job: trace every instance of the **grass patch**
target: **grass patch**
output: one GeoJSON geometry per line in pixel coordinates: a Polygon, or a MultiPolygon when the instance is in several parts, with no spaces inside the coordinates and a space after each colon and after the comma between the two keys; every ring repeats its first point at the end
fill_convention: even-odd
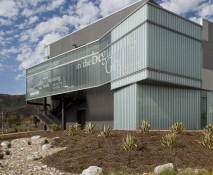
{"type": "Polygon", "coordinates": [[[99,157],[98,156],[97,160],[103,160],[105,158],[99,157]]]}

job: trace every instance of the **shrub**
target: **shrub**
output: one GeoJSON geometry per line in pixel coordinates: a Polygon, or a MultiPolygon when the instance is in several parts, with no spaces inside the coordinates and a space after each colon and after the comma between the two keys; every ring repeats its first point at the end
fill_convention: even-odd
{"type": "Polygon", "coordinates": [[[213,148],[211,147],[213,147],[213,143],[212,134],[210,133],[205,133],[207,134],[203,137],[201,142],[198,142],[199,145],[203,147],[213,148]]]}
{"type": "Polygon", "coordinates": [[[23,132],[23,129],[21,128],[19,128],[19,132],[23,132]]]}
{"type": "Polygon", "coordinates": [[[138,124],[139,126],[139,130],[140,128],[139,132],[149,132],[149,131],[151,128],[151,126],[149,125],[147,120],[142,120],[142,124],[140,124],[142,125],[138,124]]]}
{"type": "Polygon", "coordinates": [[[54,131],[59,131],[60,129],[58,125],[54,123],[51,125],[49,125],[49,127],[52,133],[54,131]]]}
{"type": "Polygon", "coordinates": [[[111,130],[110,126],[103,125],[101,129],[101,131],[99,135],[97,136],[103,137],[107,137],[111,136],[111,130]]]}
{"type": "Polygon", "coordinates": [[[168,169],[165,170],[159,173],[159,175],[176,175],[178,173],[176,171],[168,169]]]}
{"type": "Polygon", "coordinates": [[[3,159],[4,156],[1,152],[0,157],[0,159],[3,159]]]}
{"type": "Polygon", "coordinates": [[[13,130],[14,132],[18,132],[18,128],[16,126],[13,130]]]}
{"type": "Polygon", "coordinates": [[[10,155],[10,151],[6,150],[5,154],[6,152],[6,155],[10,155]]]}
{"type": "Polygon", "coordinates": [[[48,140],[46,138],[45,143],[48,143],[48,140]]]}
{"type": "Polygon", "coordinates": [[[211,124],[207,125],[204,129],[204,133],[209,133],[213,134],[213,126],[211,124]]]}
{"type": "Polygon", "coordinates": [[[28,130],[26,126],[24,129],[24,131],[27,131],[28,130]]]}
{"type": "Polygon", "coordinates": [[[72,135],[72,136],[77,134],[79,131],[80,130],[76,124],[72,124],[74,125],[69,126],[69,129],[64,131],[64,134],[68,136],[72,135]]]}
{"type": "Polygon", "coordinates": [[[171,148],[175,148],[179,147],[178,136],[177,138],[176,133],[170,133],[172,134],[168,134],[164,137],[162,137],[162,141],[161,142],[162,146],[171,148]]]}
{"type": "Polygon", "coordinates": [[[123,137],[123,142],[122,143],[124,144],[121,145],[123,149],[129,151],[130,150],[134,150],[134,151],[138,150],[137,140],[135,136],[132,136],[132,134],[127,134],[126,139],[125,141],[123,137]]]}
{"type": "Polygon", "coordinates": [[[178,122],[173,124],[172,127],[169,128],[170,132],[173,133],[185,133],[186,132],[186,128],[184,128],[184,126],[182,122],[180,124],[179,120],[178,122]]]}
{"type": "Polygon", "coordinates": [[[28,145],[31,145],[31,141],[28,141],[28,145]]]}
{"type": "Polygon", "coordinates": [[[90,123],[86,124],[85,130],[87,134],[88,133],[92,134],[96,131],[95,124],[93,122],[89,122],[90,123]]]}
{"type": "Polygon", "coordinates": [[[29,128],[29,131],[33,131],[33,128],[29,128]]]}
{"type": "Polygon", "coordinates": [[[11,143],[10,143],[6,146],[9,148],[11,148],[11,143]]]}

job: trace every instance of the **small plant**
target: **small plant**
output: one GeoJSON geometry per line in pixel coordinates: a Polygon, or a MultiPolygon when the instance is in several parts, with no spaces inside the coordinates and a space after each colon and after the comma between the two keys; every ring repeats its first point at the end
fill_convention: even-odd
{"type": "Polygon", "coordinates": [[[6,152],[6,155],[10,155],[10,151],[6,150],[5,154],[6,152]]]}
{"type": "Polygon", "coordinates": [[[47,138],[45,141],[45,144],[49,143],[48,142],[47,138]]]}
{"type": "Polygon", "coordinates": [[[81,129],[81,124],[75,123],[74,128],[75,126],[76,130],[80,131],[81,129]]]}
{"type": "Polygon", "coordinates": [[[51,125],[49,125],[49,127],[52,133],[54,131],[59,131],[60,129],[58,125],[54,123],[51,125]]]}
{"type": "Polygon", "coordinates": [[[8,145],[7,143],[7,148],[11,148],[11,143],[9,143],[8,145]]]}
{"type": "Polygon", "coordinates": [[[164,137],[162,137],[162,141],[161,142],[162,146],[171,148],[175,148],[179,147],[179,144],[178,139],[175,133],[170,133],[172,134],[168,134],[164,137]]]}
{"type": "Polygon", "coordinates": [[[18,128],[16,126],[14,129],[14,132],[18,132],[18,128]]]}
{"type": "Polygon", "coordinates": [[[74,124],[70,126],[69,129],[64,131],[64,134],[68,136],[72,135],[72,136],[77,134],[79,131],[78,127],[76,126],[78,125],[74,125],[74,124]]]}
{"type": "Polygon", "coordinates": [[[186,128],[184,128],[184,126],[182,122],[180,124],[179,120],[178,122],[173,124],[172,127],[169,128],[169,131],[172,133],[185,133],[186,132],[186,128]]]}
{"type": "Polygon", "coordinates": [[[164,170],[163,171],[158,174],[160,175],[176,175],[178,173],[176,171],[168,169],[164,170]]]}
{"type": "Polygon", "coordinates": [[[19,128],[19,132],[23,132],[23,128],[19,128]]]}
{"type": "Polygon", "coordinates": [[[29,128],[29,131],[33,131],[33,128],[29,128]]]}
{"type": "Polygon", "coordinates": [[[24,129],[24,131],[27,131],[28,130],[26,126],[24,129]]]}
{"type": "Polygon", "coordinates": [[[111,130],[110,126],[103,125],[101,129],[101,131],[99,135],[97,136],[103,137],[107,137],[111,136],[111,130]]]}
{"type": "Polygon", "coordinates": [[[95,124],[93,122],[89,122],[90,123],[86,124],[85,130],[87,134],[88,133],[92,134],[96,131],[95,124]]]}
{"type": "Polygon", "coordinates": [[[142,124],[140,124],[142,125],[138,124],[139,126],[139,130],[140,128],[139,132],[149,132],[149,131],[151,128],[151,126],[149,125],[147,120],[142,120],[142,124]]]}
{"type": "Polygon", "coordinates": [[[213,148],[213,141],[212,134],[210,133],[205,133],[207,134],[203,137],[201,142],[198,142],[199,145],[203,147],[213,148]]]}
{"type": "Polygon", "coordinates": [[[131,150],[135,150],[134,151],[138,150],[137,140],[135,136],[132,136],[132,134],[127,134],[126,139],[125,141],[123,137],[123,144],[121,145],[124,150],[129,150],[127,151],[131,150]]]}
{"type": "Polygon", "coordinates": [[[31,145],[31,141],[28,141],[28,145],[31,145]]]}
{"type": "Polygon", "coordinates": [[[213,125],[209,124],[204,128],[204,133],[209,133],[213,134],[213,125]]]}
{"type": "Polygon", "coordinates": [[[0,159],[3,159],[4,156],[1,152],[0,157],[0,159]]]}

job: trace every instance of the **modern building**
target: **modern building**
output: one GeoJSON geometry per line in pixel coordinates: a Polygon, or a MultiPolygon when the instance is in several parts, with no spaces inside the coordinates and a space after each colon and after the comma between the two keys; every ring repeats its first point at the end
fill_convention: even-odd
{"type": "Polygon", "coordinates": [[[87,122],[92,121],[98,126],[105,124],[109,125],[115,129],[136,129],[137,125],[143,119],[147,119],[151,125],[153,129],[168,129],[174,122],[179,121],[183,122],[187,129],[200,129],[213,121],[213,23],[204,19],[198,24],[163,8],[157,4],[154,0],[141,0],[123,9],[97,21],[54,42],[45,46],[45,61],[26,70],[26,99],[29,104],[33,104],[32,99],[43,98],[43,106],[44,112],[40,112],[40,119],[47,125],[54,122],[60,125],[62,129],[66,129],[69,125],[77,122],[83,125],[87,122]]]}

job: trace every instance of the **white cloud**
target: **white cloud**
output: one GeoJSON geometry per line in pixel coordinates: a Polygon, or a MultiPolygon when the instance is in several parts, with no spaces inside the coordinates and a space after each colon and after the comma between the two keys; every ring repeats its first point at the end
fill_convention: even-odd
{"type": "Polygon", "coordinates": [[[59,7],[64,3],[65,3],[65,0],[52,0],[51,2],[47,7],[47,9],[48,11],[53,10],[59,7]]]}
{"type": "Polygon", "coordinates": [[[29,16],[30,16],[34,14],[34,11],[31,9],[24,9],[21,14],[24,16],[28,17],[29,16]]]}
{"type": "Polygon", "coordinates": [[[199,17],[190,17],[189,20],[193,21],[199,24],[200,24],[201,18],[199,17]]]}
{"type": "Polygon", "coordinates": [[[39,19],[37,16],[33,16],[35,17],[30,17],[28,25],[29,24],[31,24],[35,22],[39,19]]]}
{"type": "Polygon", "coordinates": [[[2,49],[0,52],[1,55],[5,55],[6,56],[8,54],[12,53],[16,53],[20,52],[19,49],[18,49],[13,46],[9,49],[2,49]]]}
{"type": "Polygon", "coordinates": [[[11,0],[1,0],[0,3],[0,16],[11,18],[12,17],[18,15],[18,11],[19,11],[15,1],[11,0]]]}
{"type": "Polygon", "coordinates": [[[19,80],[21,77],[26,76],[24,74],[20,74],[16,76],[15,75],[15,80],[19,80]]]}
{"type": "Polygon", "coordinates": [[[1,31],[0,32],[0,36],[3,35],[5,35],[5,32],[1,31]]]}
{"type": "Polygon", "coordinates": [[[12,21],[8,19],[6,19],[0,18],[0,25],[11,25],[12,23],[12,21]]]}
{"type": "Polygon", "coordinates": [[[21,41],[26,41],[29,37],[29,35],[22,35],[20,39],[18,40],[20,41],[23,42],[21,41]]]}
{"type": "Polygon", "coordinates": [[[212,4],[208,3],[205,3],[201,9],[197,12],[197,15],[204,18],[209,18],[209,16],[213,15],[213,4],[211,3],[212,4]]]}
{"type": "Polygon", "coordinates": [[[116,11],[120,10],[120,9],[125,7],[139,0],[100,0],[100,7],[101,13],[99,13],[103,16],[106,16],[116,11]]]}
{"type": "Polygon", "coordinates": [[[5,31],[5,33],[10,34],[11,34],[15,31],[13,30],[9,30],[11,31],[5,31]]]}
{"type": "Polygon", "coordinates": [[[188,12],[193,11],[193,9],[196,9],[199,4],[205,1],[206,0],[163,0],[160,4],[163,8],[168,9],[168,10],[178,14],[184,14],[188,12]]]}

